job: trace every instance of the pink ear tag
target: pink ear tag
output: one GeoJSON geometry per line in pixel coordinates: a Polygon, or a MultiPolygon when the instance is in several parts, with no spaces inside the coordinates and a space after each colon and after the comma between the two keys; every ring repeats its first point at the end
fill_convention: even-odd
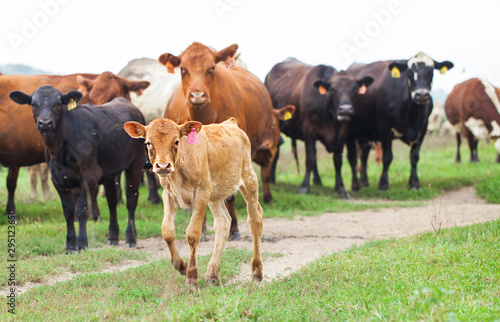
{"type": "Polygon", "coordinates": [[[187,136],[187,140],[189,144],[197,144],[199,141],[199,136],[197,132],[196,134],[196,129],[193,127],[191,131],[187,136]]]}

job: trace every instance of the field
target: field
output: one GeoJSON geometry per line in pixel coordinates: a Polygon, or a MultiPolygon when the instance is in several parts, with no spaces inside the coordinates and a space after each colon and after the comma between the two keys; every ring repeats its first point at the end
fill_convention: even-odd
{"type": "MultiPolygon", "coordinates": [[[[89,250],[78,254],[64,255],[66,229],[59,201],[54,190],[52,199],[31,201],[26,171],[22,171],[16,194],[17,210],[20,219],[16,227],[16,281],[21,294],[16,293],[16,316],[9,314],[5,303],[0,319],[87,320],[227,320],[252,319],[275,320],[388,319],[403,320],[495,320],[500,318],[500,205],[500,167],[495,162],[495,151],[492,144],[481,143],[479,149],[480,164],[470,164],[468,147],[462,146],[462,165],[454,162],[455,138],[428,136],[422,147],[419,165],[421,191],[408,190],[409,166],[409,148],[394,141],[394,159],[389,172],[391,190],[382,193],[376,189],[381,169],[370,159],[369,170],[370,187],[351,194],[352,200],[340,200],[333,191],[334,177],[332,157],[319,147],[319,169],[325,187],[312,187],[312,195],[296,195],[304,170],[303,144],[299,153],[301,173],[297,174],[288,141],[283,145],[276,184],[272,188],[275,201],[273,205],[263,205],[265,221],[263,241],[265,282],[257,284],[248,283],[251,253],[243,246],[248,240],[244,224],[246,217],[242,197],[237,198],[237,210],[242,232],[243,242],[228,242],[222,259],[221,278],[218,286],[209,285],[201,279],[199,290],[192,290],[184,285],[184,279],[170,266],[166,244],[158,242],[163,206],[148,204],[146,190],[142,187],[136,221],[139,241],[137,249],[130,250],[123,248],[126,219],[124,205],[119,208],[121,247],[106,247],[108,218],[106,202],[99,199],[103,222],[88,222],[89,250]],[[405,213],[410,219],[425,211],[435,215],[419,217],[429,232],[421,234],[409,224],[404,226],[390,213],[405,213]],[[494,220],[458,228],[453,213],[470,214],[475,220],[492,211],[494,220]],[[307,265],[295,265],[291,255],[303,248],[302,256],[315,246],[327,255],[311,256],[307,265]],[[473,198],[473,202],[454,206],[451,202],[441,208],[450,194],[458,191],[461,199],[473,198]],[[369,233],[353,231],[371,220],[378,222],[377,228],[369,233]],[[324,242],[327,235],[332,239],[349,241],[336,248],[324,242]],[[286,264],[271,272],[265,269],[278,262],[286,264]],[[337,223],[339,227],[351,227],[345,231],[333,232],[337,223]],[[474,196],[474,191],[490,204],[484,204],[474,196]],[[343,224],[354,218],[359,221],[348,226],[343,224]],[[282,241],[287,235],[290,242],[285,247],[282,241]]],[[[208,235],[209,242],[200,246],[200,276],[206,271],[213,236],[208,235]]],[[[181,246],[190,212],[179,211],[176,219],[177,235],[181,246]]],[[[6,207],[5,168],[0,173],[0,207],[6,207]]],[[[3,296],[7,295],[9,272],[5,269],[0,271],[3,296]]],[[[344,161],[344,182],[350,193],[350,170],[344,161]]],[[[6,218],[2,217],[1,235],[7,237],[6,218]]],[[[1,254],[3,262],[7,264],[7,247],[1,254]]],[[[189,255],[180,248],[182,256],[189,255]]],[[[462,218],[463,225],[470,222],[462,218]]]]}

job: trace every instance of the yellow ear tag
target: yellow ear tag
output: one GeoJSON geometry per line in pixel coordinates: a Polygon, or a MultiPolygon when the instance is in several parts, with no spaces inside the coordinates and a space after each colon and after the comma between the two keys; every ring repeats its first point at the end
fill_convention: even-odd
{"type": "Polygon", "coordinates": [[[70,102],[68,104],[68,111],[73,109],[77,107],[77,104],[74,99],[70,99],[70,102]]]}
{"type": "Polygon", "coordinates": [[[440,73],[444,75],[448,70],[449,69],[445,66],[444,66],[440,69],[440,73]]]}
{"type": "Polygon", "coordinates": [[[401,74],[400,76],[400,70],[395,66],[394,66],[391,71],[391,74],[392,78],[400,78],[401,74]]]}
{"type": "Polygon", "coordinates": [[[285,121],[286,121],[292,118],[292,114],[288,111],[286,111],[283,117],[285,121]]]}

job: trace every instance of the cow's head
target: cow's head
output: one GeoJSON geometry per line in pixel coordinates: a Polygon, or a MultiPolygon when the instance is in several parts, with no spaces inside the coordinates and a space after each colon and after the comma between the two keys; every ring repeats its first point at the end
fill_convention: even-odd
{"type": "Polygon", "coordinates": [[[398,78],[401,74],[399,73],[406,71],[407,80],[411,95],[411,98],[413,102],[419,105],[425,105],[431,101],[430,91],[432,86],[433,74],[434,69],[440,70],[443,74],[449,69],[453,68],[454,64],[448,61],[438,62],[421,52],[418,53],[418,54],[406,61],[399,61],[391,63],[388,67],[392,74],[392,77],[398,78]]]}
{"type": "Polygon", "coordinates": [[[344,71],[336,72],[329,80],[321,79],[316,79],[312,85],[317,88],[321,95],[328,95],[328,107],[334,118],[340,121],[349,120],[354,114],[353,103],[356,95],[363,95],[366,93],[367,87],[371,85],[374,81],[373,77],[369,76],[357,80],[354,76],[344,71]]]}
{"type": "Polygon", "coordinates": [[[180,140],[184,136],[186,136],[194,130],[199,133],[202,127],[201,122],[191,121],[179,126],[174,122],[168,119],[154,119],[147,127],[141,124],[133,121],[124,123],[124,128],[129,135],[134,138],[144,138],[151,162],[153,166],[152,170],[161,177],[166,177],[175,170],[175,165],[177,164],[180,140]]]}
{"type": "Polygon", "coordinates": [[[32,106],[33,114],[36,124],[38,130],[44,135],[55,132],[58,128],[62,118],[62,110],[68,108],[70,109],[76,107],[76,103],[82,98],[82,93],[76,91],[72,91],[66,94],[61,93],[60,91],[49,85],[43,85],[34,92],[33,94],[29,95],[19,91],[14,91],[9,94],[9,97],[15,102],[19,104],[27,104],[32,106]]]}
{"type": "Polygon", "coordinates": [[[110,101],[117,97],[123,97],[130,101],[130,91],[134,91],[138,96],[142,95],[143,91],[151,84],[147,81],[131,81],[110,72],[104,72],[98,76],[95,80],[91,80],[79,75],[77,76],[77,80],[80,85],[79,91],[82,91],[85,101],[93,105],[101,105],[110,101]]]}
{"type": "Polygon", "coordinates": [[[173,72],[175,67],[180,67],[182,79],[182,87],[187,103],[194,107],[200,107],[210,102],[210,94],[216,85],[214,80],[217,69],[222,68],[218,63],[222,61],[231,61],[238,47],[236,43],[222,50],[217,52],[199,43],[195,42],[186,49],[181,55],[177,56],[167,53],[160,56],[158,60],[160,63],[166,66],[169,72],[173,72]]]}

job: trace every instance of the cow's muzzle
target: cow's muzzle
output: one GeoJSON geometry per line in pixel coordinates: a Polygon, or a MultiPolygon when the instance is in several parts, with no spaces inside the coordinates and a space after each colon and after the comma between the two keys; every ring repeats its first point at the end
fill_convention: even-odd
{"type": "Polygon", "coordinates": [[[167,176],[174,171],[174,167],[172,163],[173,162],[160,163],[162,162],[157,162],[154,164],[153,171],[153,172],[157,173],[160,176],[167,176]]]}
{"type": "Polygon", "coordinates": [[[50,119],[39,119],[37,123],[37,129],[40,131],[49,131],[54,130],[54,122],[50,119]]]}
{"type": "Polygon", "coordinates": [[[337,120],[340,121],[347,121],[351,119],[351,118],[354,114],[354,110],[352,104],[341,104],[338,109],[337,116],[337,120]]]}
{"type": "Polygon", "coordinates": [[[209,102],[208,94],[204,91],[198,92],[193,92],[190,92],[188,96],[188,102],[193,105],[202,105],[208,102],[209,102]]]}
{"type": "Polygon", "coordinates": [[[412,98],[415,103],[419,105],[423,105],[429,103],[431,99],[430,92],[428,89],[418,89],[412,92],[412,98]]]}

